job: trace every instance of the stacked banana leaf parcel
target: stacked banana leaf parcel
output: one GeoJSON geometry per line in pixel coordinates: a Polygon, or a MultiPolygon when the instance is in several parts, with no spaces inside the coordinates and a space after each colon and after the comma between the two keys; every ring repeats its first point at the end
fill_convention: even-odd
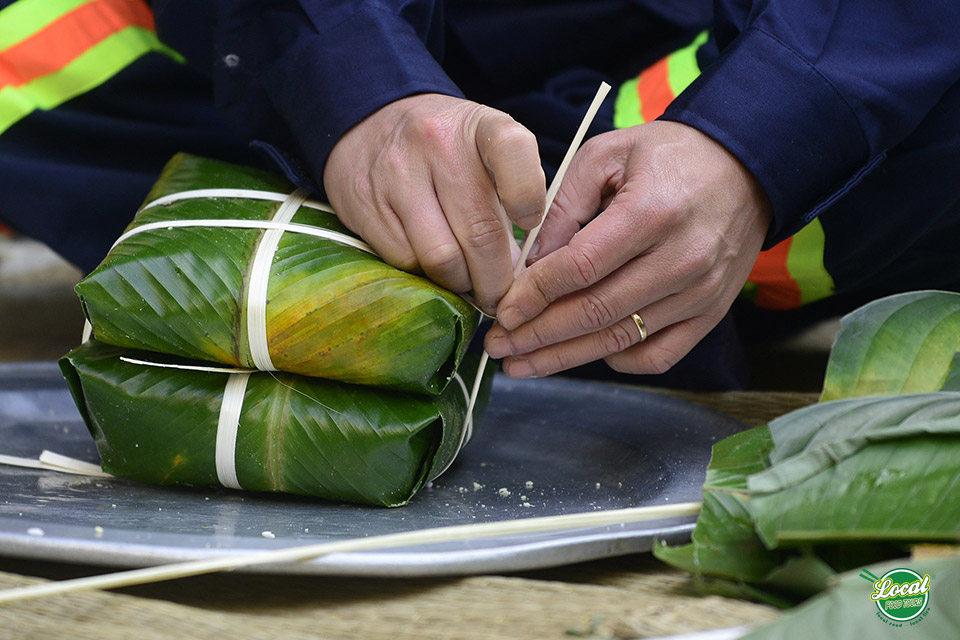
{"type": "Polygon", "coordinates": [[[331,211],[279,177],[253,169],[181,154],[168,163],[141,210],[98,268],[76,286],[93,337],[61,359],[60,366],[99,451],[105,472],[150,484],[228,487],[256,491],[280,491],[329,499],[387,506],[405,505],[419,489],[448,468],[478,422],[489,395],[491,374],[486,375],[472,416],[466,416],[477,363],[464,355],[481,315],[468,302],[424,279],[388,266],[340,223],[331,211]]]}

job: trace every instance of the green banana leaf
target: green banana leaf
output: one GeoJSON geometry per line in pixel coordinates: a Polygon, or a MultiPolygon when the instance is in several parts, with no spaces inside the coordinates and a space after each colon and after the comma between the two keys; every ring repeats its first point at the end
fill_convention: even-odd
{"type": "MultiPolygon", "coordinates": [[[[418,276],[395,269],[365,251],[329,240],[287,231],[282,236],[271,267],[267,296],[266,328],[270,357],[278,370],[360,384],[435,394],[442,393],[458,366],[477,325],[480,314],[463,299],[418,276]]],[[[141,232],[116,245],[98,268],[75,287],[97,340],[119,346],[153,351],[255,369],[247,336],[245,298],[252,258],[265,230],[211,227],[163,228],[141,232]]],[[[249,189],[289,193],[294,187],[272,174],[180,153],[169,162],[146,201],[189,190],[215,188],[249,189]]],[[[214,219],[271,220],[280,203],[239,198],[187,199],[143,210],[128,228],[181,219],[214,219]]],[[[333,214],[302,207],[291,222],[352,235],[333,214]]]]}
{"type": "MultiPolygon", "coordinates": [[[[244,490],[275,491],[386,506],[404,505],[424,484],[444,471],[459,450],[465,426],[466,395],[459,383],[452,384],[441,396],[425,396],[283,373],[260,372],[251,374],[245,391],[235,451],[236,476],[244,490]]],[[[168,356],[133,351],[89,341],[60,359],[60,366],[99,451],[104,471],[151,485],[220,486],[215,461],[215,449],[220,408],[229,373],[162,368],[121,361],[120,355],[162,363],[197,364],[168,356]]],[[[487,373],[474,413],[474,423],[478,423],[488,399],[492,373],[487,373]]],[[[465,372],[476,372],[476,362],[471,361],[465,372]]],[[[463,380],[469,390],[472,379],[463,380]]]]}
{"type": "Polygon", "coordinates": [[[954,326],[960,295],[941,291],[898,295],[866,306],[844,319],[843,328],[832,351],[824,396],[842,398],[797,410],[766,425],[731,437],[715,445],[704,488],[703,510],[688,546],[656,546],[653,553],[663,561],[691,572],[710,590],[783,604],[824,590],[835,572],[902,554],[905,544],[932,541],[957,541],[960,534],[960,406],[954,363],[960,343],[960,325],[954,326]],[[893,394],[907,388],[919,394],[861,396],[868,391],[893,394]]]}
{"type": "Polygon", "coordinates": [[[953,557],[918,561],[904,560],[867,567],[873,575],[882,576],[891,569],[906,567],[922,575],[931,575],[928,608],[928,612],[921,619],[896,626],[884,622],[870,596],[872,589],[869,578],[865,580],[859,569],[843,575],[830,590],[791,611],[773,623],[744,636],[743,640],[808,640],[812,638],[829,638],[833,640],[901,640],[905,638],[950,639],[960,637],[960,610],[957,606],[957,595],[960,591],[960,558],[953,557]]]}
{"type": "Polygon", "coordinates": [[[730,436],[715,445],[703,489],[702,510],[689,544],[675,547],[662,545],[654,547],[654,555],[665,562],[699,576],[709,576],[756,582],[768,575],[783,559],[784,554],[768,550],[756,533],[747,502],[747,480],[750,475],[766,468],[765,457],[773,445],[768,427],[763,426],[730,436]]]}
{"type": "Polygon", "coordinates": [[[853,399],[809,407],[770,423],[770,430],[774,444],[768,468],[750,476],[747,480],[751,516],[758,534],[768,548],[841,541],[884,541],[895,542],[956,541],[960,535],[960,496],[955,492],[960,483],[960,392],[941,392],[893,397],[853,399]],[[819,422],[822,426],[812,434],[808,426],[819,422]]]}

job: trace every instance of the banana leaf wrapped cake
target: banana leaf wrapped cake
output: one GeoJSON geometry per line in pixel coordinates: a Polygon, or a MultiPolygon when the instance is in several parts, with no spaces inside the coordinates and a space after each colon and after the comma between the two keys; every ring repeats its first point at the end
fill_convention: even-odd
{"type": "MultiPolygon", "coordinates": [[[[490,373],[483,382],[473,416],[466,416],[471,379],[455,380],[444,393],[434,396],[374,388],[285,373],[216,371],[197,363],[146,352],[139,352],[88,341],[62,358],[59,365],[100,453],[102,468],[109,473],[153,485],[221,486],[257,491],[275,491],[384,506],[398,506],[407,502],[425,483],[443,473],[467,440],[489,394],[490,373]]],[[[476,371],[476,357],[466,372],[476,371]]]]}
{"type": "Polygon", "coordinates": [[[99,267],[75,287],[96,340],[118,346],[162,352],[244,368],[284,371],[367,385],[438,394],[444,390],[458,366],[479,319],[479,313],[463,299],[418,276],[400,271],[382,262],[323,205],[308,201],[283,179],[262,171],[182,154],[170,160],[140,212],[99,267]]]}
{"type": "Polygon", "coordinates": [[[466,301],[426,280],[384,264],[361,240],[350,234],[331,211],[276,175],[181,154],[169,162],[140,212],[98,268],[76,287],[94,337],[61,359],[61,369],[99,451],[104,471],[146,483],[225,487],[258,491],[275,491],[386,506],[403,505],[427,482],[446,470],[467,440],[489,393],[489,375],[480,390],[473,415],[467,416],[476,362],[460,367],[480,314],[466,301]]]}

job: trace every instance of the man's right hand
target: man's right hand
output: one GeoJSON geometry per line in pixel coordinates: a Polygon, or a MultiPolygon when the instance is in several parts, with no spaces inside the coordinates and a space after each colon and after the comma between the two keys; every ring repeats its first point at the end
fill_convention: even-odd
{"type": "Polygon", "coordinates": [[[513,265],[519,254],[513,236],[510,221],[527,230],[538,224],[545,204],[545,179],[540,164],[537,142],[532,133],[503,112],[466,100],[438,94],[420,94],[390,103],[359,122],[338,141],[328,159],[322,180],[328,196],[343,223],[372,246],[386,262],[410,272],[419,269],[438,284],[456,292],[472,291],[477,305],[491,314],[512,283],[513,265]]]}

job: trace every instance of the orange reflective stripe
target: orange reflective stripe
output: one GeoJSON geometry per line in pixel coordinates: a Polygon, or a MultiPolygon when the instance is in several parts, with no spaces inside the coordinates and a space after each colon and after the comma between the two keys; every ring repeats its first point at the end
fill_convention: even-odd
{"type": "Polygon", "coordinates": [[[665,57],[641,73],[638,78],[637,91],[640,103],[640,114],[643,122],[650,122],[662,115],[674,97],[669,81],[669,57],[665,57]]]}
{"type": "Polygon", "coordinates": [[[25,39],[0,52],[0,88],[8,86],[18,87],[36,79],[55,72],[107,37],[128,27],[135,26],[153,30],[153,17],[148,7],[140,0],[94,0],[78,7],[60,17],[25,39]]]}
{"type": "Polygon", "coordinates": [[[757,307],[779,310],[793,309],[830,296],[834,290],[834,282],[823,263],[825,243],[825,235],[820,220],[816,218],[791,237],[767,251],[761,252],[748,279],[749,286],[744,291],[754,293],[754,303],[757,307]]]}
{"type": "Polygon", "coordinates": [[[792,237],[781,242],[770,249],[760,253],[747,280],[757,285],[756,294],[754,301],[755,306],[762,308],[780,310],[793,309],[801,306],[802,298],[800,287],[789,271],[787,265],[790,251],[793,241],[792,237]]]}
{"type": "Polygon", "coordinates": [[[703,31],[689,45],[663,58],[630,80],[621,85],[614,106],[614,127],[624,128],[652,121],[661,116],[674,98],[695,80],[699,73],[696,55],[700,47],[708,41],[708,32],[703,31]]]}

